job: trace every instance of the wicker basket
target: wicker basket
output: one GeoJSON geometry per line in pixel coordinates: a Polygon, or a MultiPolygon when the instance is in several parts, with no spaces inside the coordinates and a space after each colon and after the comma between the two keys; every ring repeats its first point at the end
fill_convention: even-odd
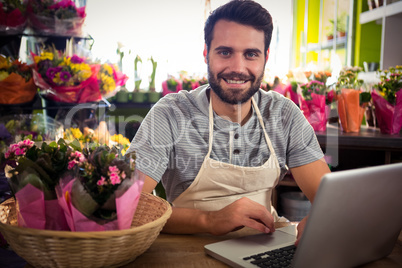
{"type": "Polygon", "coordinates": [[[172,212],[170,204],[163,199],[150,194],[142,193],[133,220],[131,228],[126,230],[109,231],[99,232],[77,232],[42,230],[18,227],[17,224],[17,210],[15,202],[13,198],[7,200],[0,205],[0,230],[4,237],[15,252],[33,266],[38,267],[115,267],[124,265],[129,263],[148,249],[157,237],[172,212]]]}

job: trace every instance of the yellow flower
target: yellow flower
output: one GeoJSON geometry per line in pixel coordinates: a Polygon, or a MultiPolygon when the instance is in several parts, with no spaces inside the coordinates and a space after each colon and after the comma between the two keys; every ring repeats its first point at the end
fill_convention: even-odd
{"type": "Polygon", "coordinates": [[[64,139],[68,140],[72,140],[77,139],[80,141],[85,137],[83,135],[79,128],[68,128],[70,129],[66,129],[66,131],[64,133],[64,139]]]}
{"type": "Polygon", "coordinates": [[[5,57],[1,56],[0,59],[0,69],[7,69],[11,66],[11,62],[5,57]]]}
{"type": "Polygon", "coordinates": [[[79,139],[81,138],[83,134],[82,133],[79,128],[70,128],[71,131],[74,138],[79,139]]]}
{"type": "Polygon", "coordinates": [[[130,145],[130,143],[129,139],[125,137],[121,134],[116,134],[110,137],[111,140],[118,143],[118,144],[125,145],[130,145]]]}
{"type": "Polygon", "coordinates": [[[77,74],[79,81],[84,81],[91,77],[92,73],[91,68],[88,64],[84,63],[75,64],[71,63],[70,66],[73,72],[73,73],[77,74]]]}
{"type": "Polygon", "coordinates": [[[49,52],[43,52],[39,55],[41,56],[34,56],[34,60],[36,64],[40,62],[41,61],[48,60],[53,61],[54,57],[53,53],[49,52]]]}
{"type": "Polygon", "coordinates": [[[64,57],[63,60],[63,62],[59,65],[63,65],[67,66],[71,65],[71,58],[64,57]]]}
{"type": "Polygon", "coordinates": [[[1,81],[8,77],[9,75],[10,74],[6,71],[0,71],[0,81],[1,81]]]}
{"type": "Polygon", "coordinates": [[[43,60],[48,60],[52,61],[54,58],[54,54],[50,52],[42,52],[40,56],[40,58],[43,62],[43,60]]]}
{"type": "Polygon", "coordinates": [[[109,76],[113,75],[113,68],[108,64],[103,64],[103,68],[106,74],[111,75],[109,76]]]}
{"type": "Polygon", "coordinates": [[[125,137],[121,134],[116,134],[112,136],[111,135],[110,140],[119,144],[122,145],[121,152],[122,155],[124,156],[126,152],[130,145],[130,143],[129,139],[125,137]]]}
{"type": "Polygon", "coordinates": [[[78,77],[79,81],[84,81],[91,77],[92,73],[91,70],[83,70],[78,73],[78,77]]]}
{"type": "Polygon", "coordinates": [[[102,73],[101,75],[100,73],[100,77],[102,85],[102,89],[107,92],[113,91],[114,90],[116,86],[115,82],[113,78],[102,73]]]}

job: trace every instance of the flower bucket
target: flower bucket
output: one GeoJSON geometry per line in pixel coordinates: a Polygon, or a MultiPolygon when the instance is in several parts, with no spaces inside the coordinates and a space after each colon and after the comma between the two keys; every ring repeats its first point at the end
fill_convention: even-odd
{"type": "Polygon", "coordinates": [[[360,132],[361,124],[363,117],[365,109],[360,106],[360,91],[353,89],[345,89],[345,88],[341,90],[341,93],[337,95],[338,104],[338,108],[339,118],[341,126],[342,131],[347,132],[360,132]]]}
{"type": "Polygon", "coordinates": [[[148,92],[148,102],[152,103],[156,103],[160,98],[161,97],[161,93],[159,92],[148,92]]]}
{"type": "Polygon", "coordinates": [[[399,133],[402,127],[402,90],[399,90],[396,94],[396,104],[394,105],[391,104],[378,94],[374,89],[372,92],[372,97],[375,107],[375,113],[381,133],[387,134],[391,134],[391,135],[399,133]]]}
{"type": "Polygon", "coordinates": [[[133,103],[144,103],[146,100],[146,93],[144,92],[133,92],[131,93],[132,95],[132,99],[131,99],[133,103]]]}

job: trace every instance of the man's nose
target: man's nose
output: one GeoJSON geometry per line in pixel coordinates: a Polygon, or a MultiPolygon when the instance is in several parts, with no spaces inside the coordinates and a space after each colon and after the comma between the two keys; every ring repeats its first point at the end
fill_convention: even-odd
{"type": "Polygon", "coordinates": [[[229,67],[232,72],[241,73],[242,73],[245,71],[246,67],[246,61],[242,54],[234,54],[232,58],[231,57],[230,65],[229,67]]]}

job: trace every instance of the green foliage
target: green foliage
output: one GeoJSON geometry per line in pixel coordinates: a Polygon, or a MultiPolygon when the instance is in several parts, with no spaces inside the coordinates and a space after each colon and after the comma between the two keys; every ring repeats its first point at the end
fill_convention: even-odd
{"type": "Polygon", "coordinates": [[[380,75],[380,80],[381,80],[375,87],[379,92],[390,104],[394,105],[396,101],[396,92],[398,92],[401,88],[402,90],[402,66],[397,65],[399,66],[389,68],[389,70],[385,70],[383,71],[379,70],[378,72],[380,75]]]}
{"type": "Polygon", "coordinates": [[[120,175],[124,173],[124,178],[131,178],[134,171],[134,166],[130,163],[135,162],[135,154],[126,154],[124,159],[118,157],[120,151],[116,147],[100,146],[93,146],[88,148],[84,148],[82,151],[87,161],[79,165],[79,178],[85,189],[97,203],[101,206],[109,199],[120,185],[122,182],[114,183],[111,179],[111,172],[110,167],[117,168],[118,172],[120,175]],[[100,185],[99,182],[103,177],[106,182],[100,185]]]}
{"type": "Polygon", "coordinates": [[[360,90],[363,85],[364,81],[360,79],[358,79],[358,73],[362,71],[362,67],[346,67],[341,70],[336,87],[339,92],[342,88],[348,88],[360,90]]]}
{"type": "Polygon", "coordinates": [[[34,145],[26,151],[25,156],[19,157],[15,159],[17,163],[14,169],[10,172],[12,175],[11,182],[14,187],[12,187],[16,192],[25,186],[30,180],[35,181],[33,185],[44,191],[45,195],[45,198],[50,199],[56,198],[55,191],[55,187],[58,183],[61,175],[67,168],[69,155],[71,150],[63,139],[60,139],[57,143],[53,142],[49,143],[43,142],[40,147],[34,145]]]}

